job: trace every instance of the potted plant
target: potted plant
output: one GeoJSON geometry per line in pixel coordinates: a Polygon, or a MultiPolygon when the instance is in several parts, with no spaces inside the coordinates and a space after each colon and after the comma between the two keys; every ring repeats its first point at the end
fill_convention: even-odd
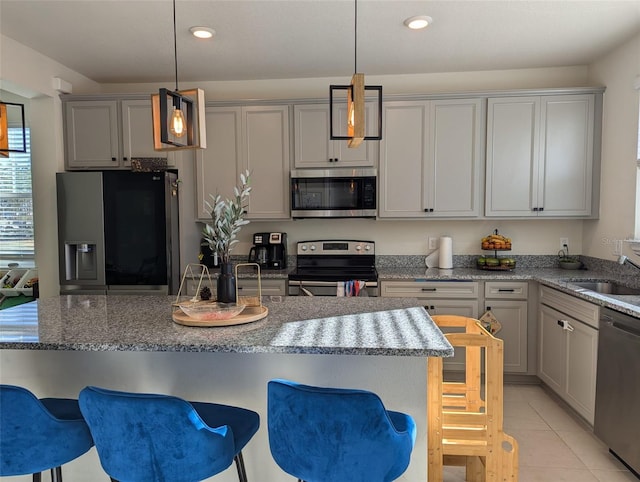
{"type": "Polygon", "coordinates": [[[207,210],[211,218],[211,222],[205,223],[202,233],[204,241],[219,259],[221,270],[217,283],[217,301],[222,302],[236,302],[235,278],[233,272],[233,266],[231,262],[231,253],[234,246],[238,241],[237,236],[243,226],[250,222],[243,218],[247,211],[248,201],[251,191],[249,170],[240,175],[240,186],[234,187],[234,197],[230,199],[223,199],[219,194],[211,195],[212,203],[205,201],[207,210]]]}
{"type": "Polygon", "coordinates": [[[569,255],[568,247],[565,246],[563,249],[558,252],[559,260],[559,264],[560,268],[572,270],[579,269],[583,266],[578,256],[569,255]]]}

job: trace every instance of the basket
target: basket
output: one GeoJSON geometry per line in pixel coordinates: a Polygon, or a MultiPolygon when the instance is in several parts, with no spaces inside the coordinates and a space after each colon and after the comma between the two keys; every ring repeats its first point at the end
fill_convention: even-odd
{"type": "Polygon", "coordinates": [[[135,158],[131,159],[131,171],[136,172],[157,172],[166,171],[168,167],[167,159],[162,157],[157,158],[135,158]]]}

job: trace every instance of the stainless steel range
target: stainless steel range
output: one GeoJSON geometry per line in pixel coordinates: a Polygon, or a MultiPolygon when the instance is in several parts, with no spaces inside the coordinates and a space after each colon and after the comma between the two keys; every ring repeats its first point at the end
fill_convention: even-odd
{"type": "Polygon", "coordinates": [[[289,295],[296,296],[300,295],[315,296],[378,296],[379,292],[378,283],[378,275],[375,265],[375,245],[374,241],[349,240],[314,240],[297,242],[297,257],[296,270],[288,275],[289,285],[289,295]]]}

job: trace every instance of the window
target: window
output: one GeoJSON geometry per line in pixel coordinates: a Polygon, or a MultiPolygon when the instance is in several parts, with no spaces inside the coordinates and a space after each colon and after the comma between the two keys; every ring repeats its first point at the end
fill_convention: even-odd
{"type": "MultiPolygon", "coordinates": [[[[27,153],[10,152],[8,158],[0,156],[0,260],[15,260],[27,258],[34,258],[34,239],[30,144],[30,130],[26,128],[27,153]]],[[[10,148],[22,148],[22,129],[9,127],[8,131],[10,148]]]]}
{"type": "MultiPolygon", "coordinates": [[[[634,240],[640,240],[640,98],[639,96],[638,109],[638,128],[637,151],[637,162],[636,185],[636,190],[635,227],[635,231],[634,240]]],[[[636,88],[640,95],[640,75],[636,81],[636,88]]],[[[640,251],[640,244],[638,248],[640,251]]]]}

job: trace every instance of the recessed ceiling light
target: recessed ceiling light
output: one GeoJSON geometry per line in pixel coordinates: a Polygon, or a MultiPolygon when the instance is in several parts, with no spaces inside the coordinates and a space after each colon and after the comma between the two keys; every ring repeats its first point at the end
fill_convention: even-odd
{"type": "Polygon", "coordinates": [[[207,39],[212,38],[215,34],[215,30],[207,27],[195,26],[189,29],[192,34],[196,37],[202,39],[207,39]]]}
{"type": "Polygon", "coordinates": [[[433,22],[432,18],[428,16],[415,16],[408,18],[404,21],[404,25],[411,29],[421,29],[425,28],[433,22]]]}

